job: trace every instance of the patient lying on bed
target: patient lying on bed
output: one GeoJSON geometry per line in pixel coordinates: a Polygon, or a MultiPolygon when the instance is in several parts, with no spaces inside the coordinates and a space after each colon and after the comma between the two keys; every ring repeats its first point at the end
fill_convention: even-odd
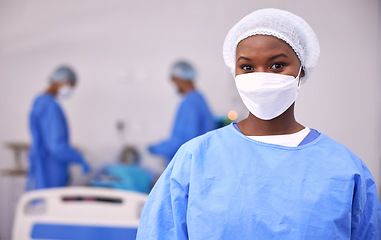
{"type": "Polygon", "coordinates": [[[156,179],[153,173],[152,173],[140,166],[140,156],[138,152],[135,148],[130,146],[125,146],[122,152],[118,163],[106,166],[98,173],[93,181],[91,181],[90,185],[98,187],[105,187],[121,189],[145,193],[148,193],[151,189],[156,179]]]}

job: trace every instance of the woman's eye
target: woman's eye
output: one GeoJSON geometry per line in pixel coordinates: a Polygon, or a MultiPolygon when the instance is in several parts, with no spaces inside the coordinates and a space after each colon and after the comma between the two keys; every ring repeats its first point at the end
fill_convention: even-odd
{"type": "Polygon", "coordinates": [[[252,66],[248,65],[242,65],[241,68],[242,70],[247,71],[253,71],[254,69],[252,66]]]}
{"type": "Polygon", "coordinates": [[[281,68],[285,66],[285,64],[281,63],[274,63],[271,67],[270,69],[275,70],[281,69],[281,68]]]}

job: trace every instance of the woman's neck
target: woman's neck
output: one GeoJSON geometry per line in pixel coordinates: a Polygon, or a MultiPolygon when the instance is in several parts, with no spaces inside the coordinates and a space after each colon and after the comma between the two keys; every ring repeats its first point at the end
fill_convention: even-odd
{"type": "Polygon", "coordinates": [[[295,120],[294,113],[294,104],[288,110],[279,116],[273,119],[269,120],[263,120],[256,117],[250,113],[248,117],[236,124],[243,134],[249,136],[256,136],[275,135],[279,135],[296,133],[304,128],[304,126],[300,124],[295,120]]]}

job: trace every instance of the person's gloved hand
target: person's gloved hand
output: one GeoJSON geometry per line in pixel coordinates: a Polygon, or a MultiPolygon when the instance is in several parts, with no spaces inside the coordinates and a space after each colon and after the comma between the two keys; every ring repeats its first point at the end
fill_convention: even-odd
{"type": "Polygon", "coordinates": [[[83,162],[82,165],[82,170],[83,174],[87,174],[85,175],[89,174],[91,169],[89,165],[85,162],[83,162]]]}

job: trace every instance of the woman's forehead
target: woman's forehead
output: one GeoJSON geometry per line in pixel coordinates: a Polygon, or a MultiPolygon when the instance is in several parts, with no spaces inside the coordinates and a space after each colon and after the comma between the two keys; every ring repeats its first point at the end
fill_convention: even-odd
{"type": "Polygon", "coordinates": [[[251,54],[255,55],[266,54],[270,54],[273,52],[283,52],[287,54],[296,55],[292,48],[285,42],[282,40],[276,37],[269,35],[253,35],[241,41],[237,46],[237,57],[241,54],[246,54],[244,55],[251,54]]]}

